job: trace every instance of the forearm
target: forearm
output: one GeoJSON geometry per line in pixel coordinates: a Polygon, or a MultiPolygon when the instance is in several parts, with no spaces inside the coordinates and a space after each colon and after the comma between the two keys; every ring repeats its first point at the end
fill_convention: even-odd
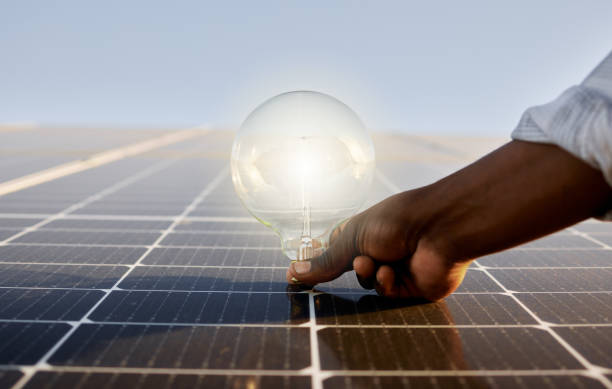
{"type": "Polygon", "coordinates": [[[425,222],[421,229],[423,240],[447,258],[454,260],[465,260],[508,248],[558,230],[598,214],[611,203],[612,191],[601,173],[556,146],[517,141],[513,141],[454,174],[422,189],[422,198],[428,206],[423,208],[426,213],[425,222]]]}

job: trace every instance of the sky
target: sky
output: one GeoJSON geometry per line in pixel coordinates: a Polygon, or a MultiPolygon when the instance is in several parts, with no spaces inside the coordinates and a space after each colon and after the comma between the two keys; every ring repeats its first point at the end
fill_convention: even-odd
{"type": "Polygon", "coordinates": [[[550,101],[571,85],[579,83],[612,48],[612,1],[423,1],[81,1],[0,1],[0,123],[33,122],[45,125],[147,127],[187,127],[201,124],[237,128],[251,110],[270,97],[291,90],[315,90],[335,96],[355,110],[369,129],[419,134],[507,136],[527,107],[550,101]]]}

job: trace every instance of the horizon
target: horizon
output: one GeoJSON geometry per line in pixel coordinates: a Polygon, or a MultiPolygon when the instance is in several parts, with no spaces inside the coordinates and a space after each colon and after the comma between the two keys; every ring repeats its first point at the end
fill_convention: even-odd
{"type": "Polygon", "coordinates": [[[169,6],[161,2],[108,2],[92,5],[68,0],[58,4],[14,2],[0,12],[0,50],[4,57],[0,67],[0,123],[31,122],[46,126],[69,126],[145,128],[185,128],[205,124],[217,128],[237,128],[252,109],[270,97],[289,90],[308,89],[330,94],[350,106],[371,130],[384,132],[468,136],[508,136],[528,106],[549,102],[568,87],[581,81],[610,50],[612,2],[590,0],[587,5],[570,2],[523,2],[499,5],[476,0],[461,4],[345,3],[330,6],[323,2],[288,4],[275,2],[241,5],[230,3],[218,5],[187,1],[169,6]]]}

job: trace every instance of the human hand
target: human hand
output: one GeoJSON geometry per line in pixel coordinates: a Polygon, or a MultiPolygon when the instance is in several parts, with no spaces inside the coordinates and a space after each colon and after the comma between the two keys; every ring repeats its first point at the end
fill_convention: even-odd
{"type": "Polygon", "coordinates": [[[425,221],[423,209],[418,206],[425,200],[423,191],[416,190],[402,193],[390,197],[343,223],[330,235],[330,248],[320,256],[307,261],[294,262],[287,271],[287,279],[290,283],[293,277],[306,285],[311,285],[332,280],[347,271],[354,269],[360,284],[367,289],[375,289],[381,296],[405,298],[423,298],[434,301],[443,298],[455,290],[462,281],[470,261],[452,261],[445,258],[433,247],[421,233],[425,221]]]}

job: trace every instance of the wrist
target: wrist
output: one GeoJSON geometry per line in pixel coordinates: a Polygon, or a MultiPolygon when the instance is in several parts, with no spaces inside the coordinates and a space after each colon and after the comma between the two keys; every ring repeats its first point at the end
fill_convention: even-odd
{"type": "Polygon", "coordinates": [[[449,266],[457,262],[461,262],[472,259],[472,254],[462,246],[462,235],[472,228],[471,216],[473,212],[473,204],[464,201],[463,187],[455,187],[454,182],[440,181],[414,191],[412,198],[416,211],[415,215],[418,221],[413,221],[417,226],[418,247],[426,250],[448,262],[449,266]]]}

